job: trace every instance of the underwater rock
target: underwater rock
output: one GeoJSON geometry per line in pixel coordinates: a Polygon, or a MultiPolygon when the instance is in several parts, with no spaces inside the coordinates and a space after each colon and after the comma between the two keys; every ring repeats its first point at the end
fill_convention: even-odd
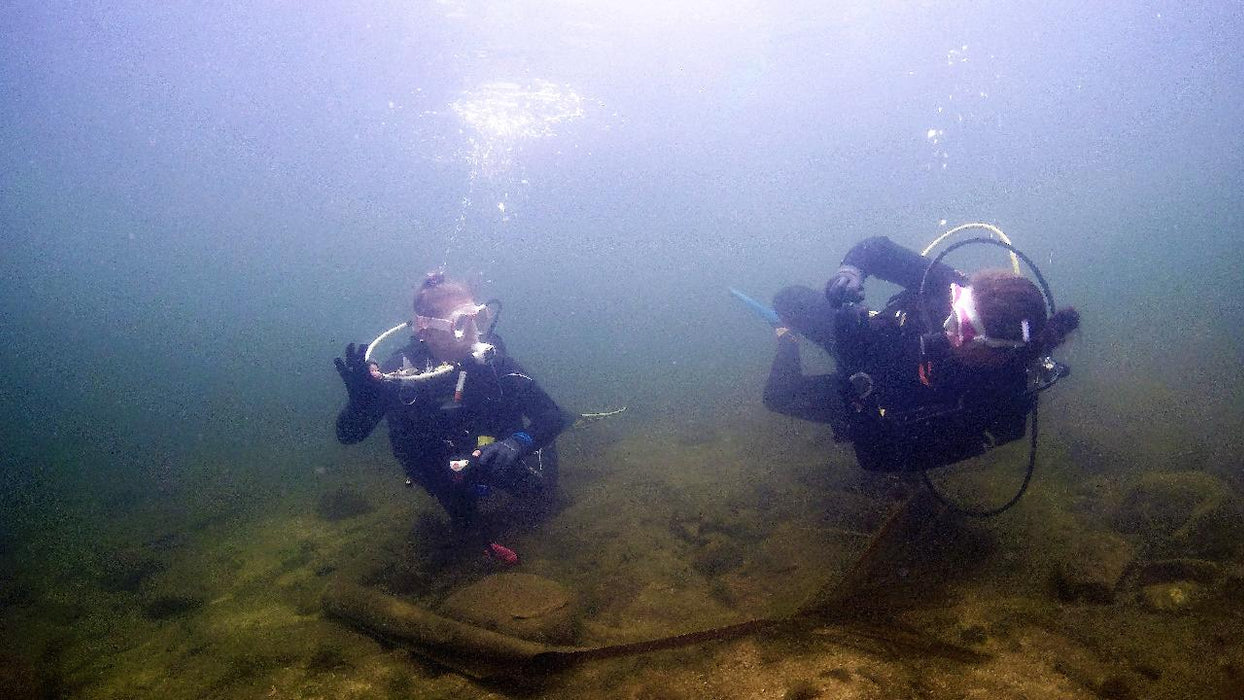
{"type": "Polygon", "coordinates": [[[1244,603],[1244,564],[1238,564],[1227,569],[1225,573],[1225,580],[1223,586],[1223,594],[1228,600],[1237,602],[1244,603]]]}
{"type": "Polygon", "coordinates": [[[1136,591],[1136,599],[1148,610],[1164,612],[1178,612],[1230,593],[1230,575],[1228,569],[1214,562],[1194,559],[1172,559],[1139,563],[1132,566],[1126,577],[1125,587],[1136,591]]]}
{"type": "Polygon", "coordinates": [[[52,697],[52,693],[42,679],[38,670],[33,663],[22,657],[0,652],[0,696],[9,700],[37,700],[43,698],[52,697]]]}
{"type": "Polygon", "coordinates": [[[144,542],[144,547],[150,551],[172,552],[187,546],[189,539],[185,533],[175,532],[167,532],[151,538],[144,542]]]}
{"type": "Polygon", "coordinates": [[[1119,532],[1140,536],[1146,556],[1163,558],[1188,557],[1215,560],[1226,559],[1239,552],[1244,535],[1244,511],[1225,483],[1212,475],[1197,471],[1146,473],[1128,490],[1115,514],[1114,523],[1119,532]]]}
{"type": "Polygon", "coordinates": [[[960,629],[959,636],[960,640],[966,644],[979,646],[987,642],[989,638],[988,630],[983,626],[978,624],[974,624],[960,629]]]}
{"type": "Polygon", "coordinates": [[[1151,610],[1163,612],[1175,612],[1187,609],[1205,599],[1204,589],[1200,584],[1189,581],[1175,581],[1166,583],[1152,584],[1141,588],[1140,599],[1142,604],[1151,610]]]}
{"type": "Polygon", "coordinates": [[[1134,557],[1134,549],[1125,539],[1109,533],[1093,533],[1082,539],[1060,563],[1055,572],[1055,584],[1060,598],[1067,601],[1083,600],[1103,604],[1111,602],[1116,588],[1134,557]]]}
{"type": "Polygon", "coordinates": [[[1135,584],[1142,587],[1158,583],[1166,583],[1174,581],[1189,581],[1206,585],[1215,584],[1221,581],[1225,575],[1223,567],[1214,562],[1195,559],[1170,559],[1146,562],[1134,567],[1134,572],[1129,576],[1129,580],[1134,580],[1135,584]]]}
{"type": "Polygon", "coordinates": [[[503,573],[491,575],[454,592],[442,604],[440,610],[442,614],[514,637],[552,644],[572,644],[578,636],[578,607],[573,595],[564,587],[549,579],[525,573],[503,573]]]}
{"type": "Polygon", "coordinates": [[[1183,528],[1176,532],[1171,541],[1183,552],[1190,556],[1216,560],[1227,560],[1239,557],[1244,548],[1240,546],[1244,539],[1244,513],[1238,500],[1232,496],[1222,501],[1206,505],[1193,513],[1183,528]]]}
{"type": "Polygon", "coordinates": [[[36,590],[33,585],[10,572],[0,572],[0,614],[5,608],[28,605],[37,600],[36,590]]]}
{"type": "Polygon", "coordinates": [[[323,519],[329,521],[338,521],[370,513],[374,508],[367,499],[358,491],[350,487],[342,487],[329,492],[322,495],[317,505],[316,512],[323,519]]]}
{"type": "Polygon", "coordinates": [[[704,537],[704,523],[701,515],[690,515],[676,512],[671,515],[669,527],[670,532],[676,537],[692,544],[701,545],[706,541],[704,537]]]}
{"type": "Polygon", "coordinates": [[[745,552],[742,546],[726,537],[714,536],[702,547],[695,552],[692,562],[693,568],[703,575],[709,578],[715,578],[738,568],[743,565],[745,558],[745,552]]]}
{"type": "Polygon", "coordinates": [[[800,680],[789,685],[785,690],[783,694],[783,700],[813,700],[821,696],[821,689],[813,682],[806,680],[800,680]]]}
{"type": "Polygon", "coordinates": [[[180,616],[204,606],[205,598],[196,594],[186,594],[163,594],[155,596],[144,605],[143,610],[145,615],[150,619],[161,620],[180,616]]]}
{"type": "Polygon", "coordinates": [[[105,591],[116,593],[137,592],[144,582],[156,574],[164,570],[166,566],[164,562],[139,549],[125,549],[106,555],[100,564],[98,582],[105,591]]]}
{"type": "Polygon", "coordinates": [[[1099,680],[1095,685],[1094,692],[1099,697],[1109,700],[1130,700],[1137,697],[1129,680],[1121,674],[1109,674],[1099,680]]]}

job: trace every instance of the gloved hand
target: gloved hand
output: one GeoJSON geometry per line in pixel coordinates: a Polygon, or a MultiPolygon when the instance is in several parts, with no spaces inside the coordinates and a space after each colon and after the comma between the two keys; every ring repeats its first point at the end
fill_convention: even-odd
{"type": "Polygon", "coordinates": [[[346,387],[350,403],[356,406],[363,406],[375,400],[379,393],[381,385],[376,373],[378,373],[377,364],[365,359],[367,344],[358,344],[350,343],[346,349],[344,358],[334,358],[334,364],[346,387]]]}
{"type": "Polygon", "coordinates": [[[488,444],[478,451],[478,463],[484,470],[486,474],[504,474],[508,473],[517,466],[533,444],[530,436],[524,432],[517,432],[506,439],[488,444]]]}
{"type": "Polygon", "coordinates": [[[828,302],[835,307],[840,307],[845,304],[861,302],[864,298],[863,281],[864,274],[860,269],[854,266],[845,264],[840,266],[835,275],[826,283],[825,296],[828,302]]]}

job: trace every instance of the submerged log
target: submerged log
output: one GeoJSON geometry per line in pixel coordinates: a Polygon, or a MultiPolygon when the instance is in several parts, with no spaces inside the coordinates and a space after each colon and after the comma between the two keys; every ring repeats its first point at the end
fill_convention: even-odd
{"type": "Polygon", "coordinates": [[[324,607],[326,613],[381,639],[410,648],[415,653],[474,678],[482,679],[515,674],[524,669],[559,667],[580,660],[619,656],[737,637],[778,623],[770,620],[753,620],[711,629],[628,643],[589,647],[551,645],[514,637],[439,615],[377,590],[344,581],[336,581],[325,592],[324,607]]]}
{"type": "Polygon", "coordinates": [[[324,597],[324,608],[327,613],[375,636],[410,647],[418,653],[467,675],[478,678],[494,676],[508,668],[530,662],[543,653],[561,651],[570,651],[574,648],[558,647],[513,637],[439,615],[377,590],[344,581],[337,581],[330,586],[324,597]]]}

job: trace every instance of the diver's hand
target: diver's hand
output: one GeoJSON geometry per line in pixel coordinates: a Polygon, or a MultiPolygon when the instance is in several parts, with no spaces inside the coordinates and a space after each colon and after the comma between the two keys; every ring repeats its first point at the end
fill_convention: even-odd
{"type": "Polygon", "coordinates": [[[377,364],[366,360],[367,344],[350,343],[346,348],[344,357],[334,358],[334,364],[346,387],[350,403],[356,406],[362,406],[374,401],[379,392],[381,376],[377,364]]]}
{"type": "Polygon", "coordinates": [[[843,264],[838,270],[834,276],[826,283],[825,296],[831,305],[839,308],[845,304],[862,302],[864,298],[863,285],[863,273],[858,267],[843,264]]]}
{"type": "Polygon", "coordinates": [[[478,463],[489,474],[504,474],[510,471],[520,462],[532,445],[532,438],[526,432],[519,432],[503,440],[491,443],[477,450],[478,463]]]}

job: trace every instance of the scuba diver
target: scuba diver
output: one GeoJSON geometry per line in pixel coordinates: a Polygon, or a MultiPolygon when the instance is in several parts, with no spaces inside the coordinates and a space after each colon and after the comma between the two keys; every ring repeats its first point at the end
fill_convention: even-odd
{"type": "Polygon", "coordinates": [[[1036,438],[1035,410],[1037,395],[1068,372],[1048,355],[1079,326],[1079,314],[1071,307],[1055,311],[1043,278],[1027,258],[1043,288],[1015,271],[985,270],[970,277],[939,261],[952,249],[974,241],[999,245],[1022,257],[1010,244],[977,237],[954,245],[932,260],[881,237],[872,237],[852,247],[822,293],[803,286],[786,287],[773,298],[778,347],[764,392],[764,405],[772,411],[830,425],[836,442],[850,441],[862,468],[876,472],[924,472],[954,463],[1024,436],[1029,413],[1034,413],[1029,473],[1035,460],[1036,438]],[[797,337],[812,341],[836,359],[837,371],[829,375],[803,376],[797,337]],[[863,305],[863,283],[869,275],[897,284],[904,289],[876,313],[863,305]]]}
{"type": "Polygon", "coordinates": [[[407,485],[418,484],[441,504],[462,544],[480,548],[502,563],[517,564],[517,554],[492,538],[478,519],[479,500],[493,488],[502,488],[541,511],[551,503],[557,485],[558,465],[554,439],[573,421],[506,351],[501,338],[494,333],[500,303],[477,304],[467,285],[446,278],[443,272],[429,273],[414,296],[414,320],[395,327],[368,345],[350,344],[335,364],[348,392],[348,402],[338,415],[335,434],[342,444],[355,444],[367,438],[381,420],[387,418],[392,451],[407,473],[407,485]],[[415,331],[408,344],[379,365],[370,358],[371,349],[406,327],[415,331]]]}

